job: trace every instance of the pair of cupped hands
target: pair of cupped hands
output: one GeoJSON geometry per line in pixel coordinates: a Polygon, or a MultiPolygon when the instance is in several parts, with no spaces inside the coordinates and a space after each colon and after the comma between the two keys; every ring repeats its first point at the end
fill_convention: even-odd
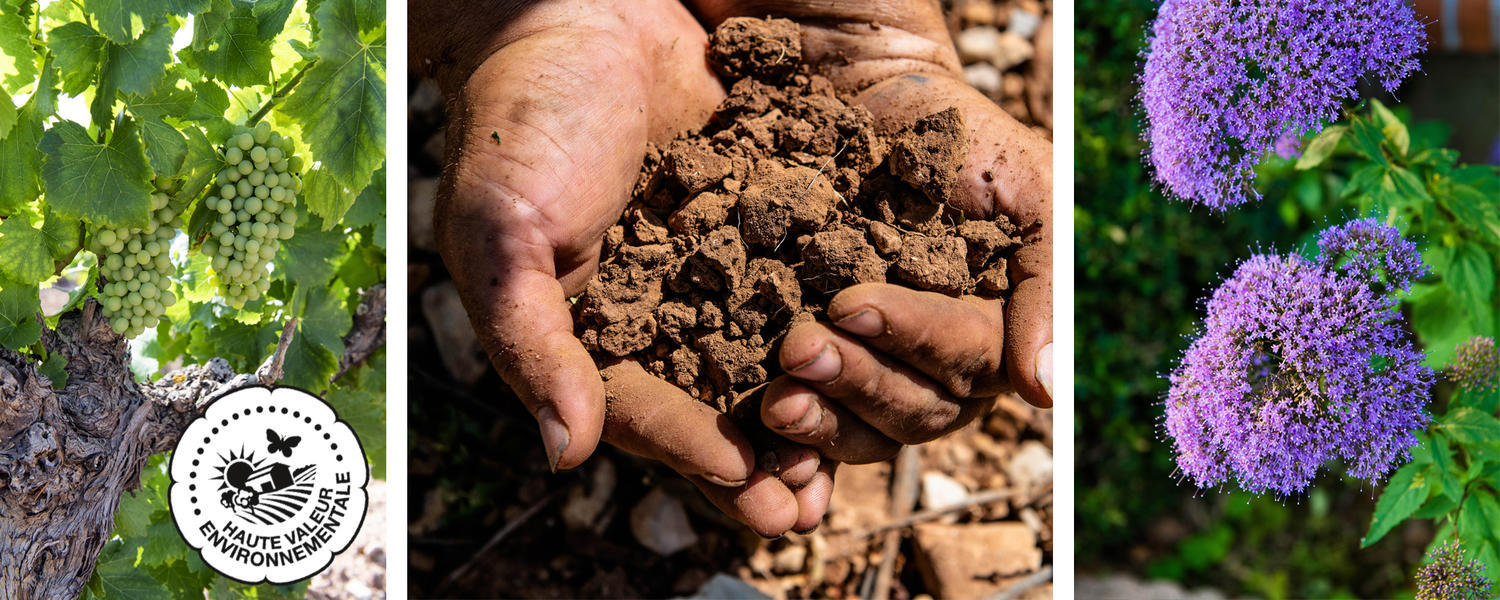
{"type": "Polygon", "coordinates": [[[688,478],[719,508],[765,537],[815,529],[828,508],[836,464],[885,461],[903,445],[921,443],[955,430],[992,409],[1001,392],[1013,389],[1037,407],[1051,406],[1051,146],[965,83],[936,0],[873,0],[864,2],[711,0],[545,0],[539,1],[427,0],[412,4],[412,66],[437,78],[449,97],[448,156],[435,216],[440,251],[491,362],[537,420],[552,469],[574,468],[591,455],[600,439],[634,454],[659,461],[688,478]],[[956,208],[981,219],[1003,214],[1022,226],[1041,220],[1009,264],[1010,301],[950,297],[887,284],[861,284],[835,295],[824,321],[796,326],[782,340],[778,358],[785,372],[766,386],[758,415],[777,440],[757,456],[747,436],[731,419],[628,360],[599,365],[575,336],[568,298],[579,294],[597,270],[603,235],[624,210],[647,147],[702,126],[727,93],[705,60],[708,32],[728,17],[768,15],[792,19],[801,25],[804,61],[873,114],[879,127],[892,131],[951,106],[960,109],[971,136],[956,208]]]}

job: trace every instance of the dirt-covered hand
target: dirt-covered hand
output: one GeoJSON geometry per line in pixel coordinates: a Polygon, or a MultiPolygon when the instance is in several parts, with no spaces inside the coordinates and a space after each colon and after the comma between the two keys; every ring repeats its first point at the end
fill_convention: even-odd
{"type": "Polygon", "coordinates": [[[1000,302],[970,297],[960,299],[888,284],[862,284],[845,289],[833,298],[828,311],[833,324],[807,323],[791,330],[783,342],[778,359],[788,374],[772,382],[761,405],[762,422],[788,439],[818,448],[828,458],[854,464],[888,459],[904,444],[923,443],[957,429],[990,410],[1006,383],[999,332],[1004,321],[1000,302]]]}
{"type": "Polygon", "coordinates": [[[1051,407],[1052,277],[1052,144],[1006,114],[996,104],[964,82],[960,65],[938,3],[925,0],[873,0],[866,2],[831,2],[811,0],[693,0],[691,4],[710,28],[733,16],[774,16],[792,19],[801,25],[803,60],[871,111],[884,131],[898,131],[920,118],[951,107],[958,108],[969,131],[968,158],[959,172],[960,191],[950,204],[977,219],[1003,215],[1023,228],[1023,245],[1008,264],[1013,291],[1004,308],[1004,321],[994,320],[994,334],[1004,340],[1003,363],[1009,384],[1027,401],[1041,407],[1051,407]]]}
{"type": "MultiPolygon", "coordinates": [[[[707,34],[679,2],[606,0],[528,2],[432,1],[413,3],[413,64],[438,77],[449,97],[448,154],[435,217],[439,248],[476,331],[494,366],[538,420],[552,469],[574,468],[590,456],[601,438],[638,454],[662,460],[704,486],[706,495],[764,535],[778,535],[806,520],[784,507],[825,503],[832,467],[807,466],[782,471],[780,480],[754,469],[748,442],[726,422],[719,427],[682,428],[696,419],[656,419],[654,414],[688,415],[717,423],[701,404],[678,412],[678,404],[691,404],[683,393],[659,380],[626,377],[606,386],[593,359],[576,337],[568,298],[577,296],[597,270],[602,236],[626,206],[649,140],[663,144],[679,132],[701,126],[725,92],[704,61],[707,34]],[[614,397],[606,427],[606,391],[614,397]],[[631,395],[635,389],[651,389],[647,396],[631,395]],[[622,391],[619,381],[634,382],[622,391]]],[[[789,444],[782,455],[801,457],[789,444]]]]}

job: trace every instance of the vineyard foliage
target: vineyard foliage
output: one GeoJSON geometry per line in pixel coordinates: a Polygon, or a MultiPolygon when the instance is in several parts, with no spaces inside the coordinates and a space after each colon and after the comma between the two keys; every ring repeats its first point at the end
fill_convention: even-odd
{"type": "MultiPolygon", "coordinates": [[[[280,382],[323,395],[358,432],[377,478],[384,478],[384,351],[339,375],[345,340],[366,290],[385,281],[385,2],[370,0],[0,0],[0,345],[32,358],[57,388],[66,386],[66,367],[39,344],[41,330],[95,297],[104,316],[131,340],[132,369],[140,380],[158,378],[177,366],[224,358],[240,373],[254,372],[274,351],[285,323],[297,318],[280,382]],[[222,182],[242,176],[257,183],[226,198],[222,182]]],[[[167,512],[164,456],[157,456],[142,474],[142,489],[121,500],[114,538],[104,549],[85,596],[142,598],[211,597],[296,597],[305,586],[246,586],[218,576],[183,545],[167,512]]]]}

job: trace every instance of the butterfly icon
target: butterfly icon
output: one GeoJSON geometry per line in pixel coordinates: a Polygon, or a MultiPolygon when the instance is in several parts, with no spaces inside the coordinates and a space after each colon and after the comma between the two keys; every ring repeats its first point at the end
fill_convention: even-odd
{"type": "Polygon", "coordinates": [[[294,448],[300,443],[300,436],[290,436],[283,438],[271,429],[267,429],[266,434],[269,442],[267,452],[273,454],[280,452],[287,457],[291,456],[294,448]]]}

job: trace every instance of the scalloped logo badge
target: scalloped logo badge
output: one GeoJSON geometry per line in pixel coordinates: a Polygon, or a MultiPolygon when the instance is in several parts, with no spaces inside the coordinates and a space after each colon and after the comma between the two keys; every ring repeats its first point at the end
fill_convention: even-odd
{"type": "Polygon", "coordinates": [[[257,386],[236,390],[212,402],[203,416],[190,424],[174,451],[170,468],[170,509],[176,525],[188,545],[199,551],[205,563],[229,578],[246,583],[291,583],[324,571],[336,555],[349,547],[362,525],[366,509],[368,473],[363,450],[352,429],[320,398],[295,388],[270,388],[257,386]]]}

